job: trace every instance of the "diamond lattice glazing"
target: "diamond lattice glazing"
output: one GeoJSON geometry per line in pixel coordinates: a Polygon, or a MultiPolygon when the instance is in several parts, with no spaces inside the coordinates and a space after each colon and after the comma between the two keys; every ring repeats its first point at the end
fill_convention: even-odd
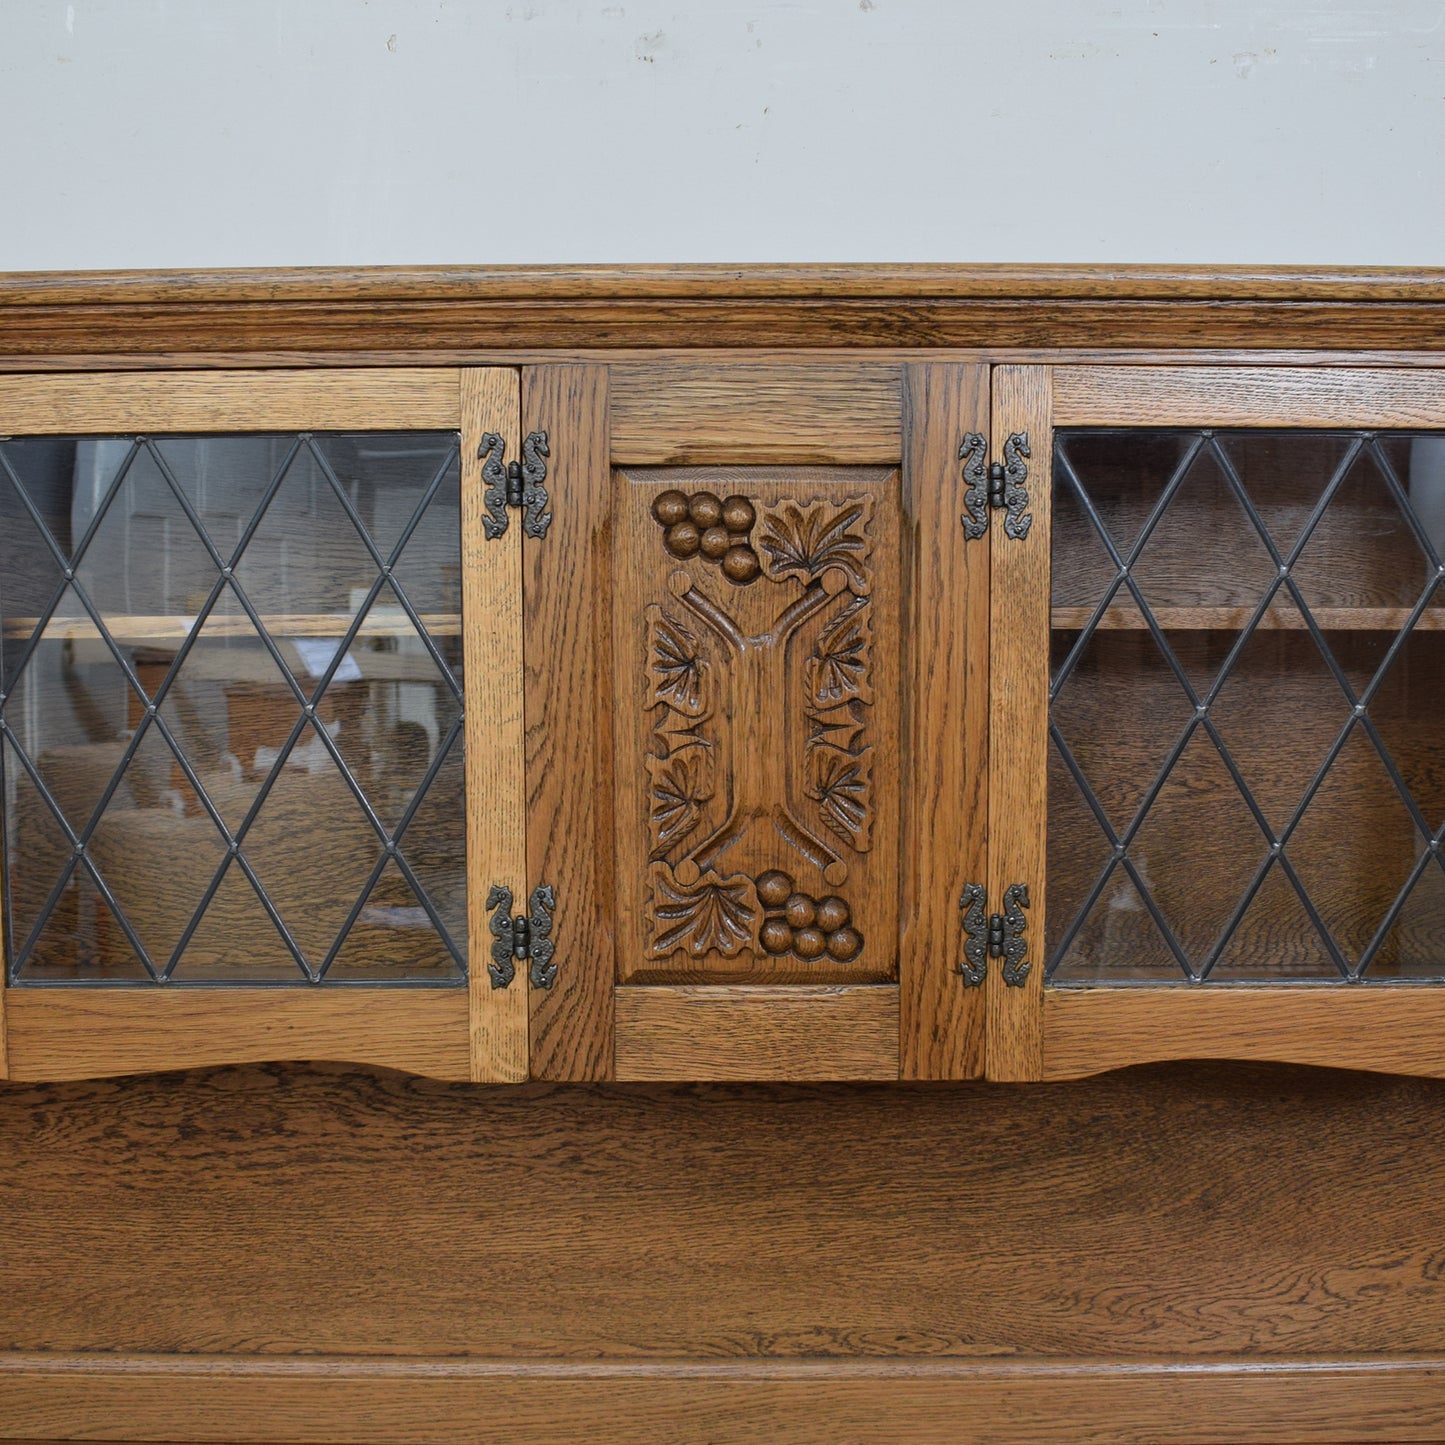
{"type": "Polygon", "coordinates": [[[454,433],[355,433],[193,437],[21,438],[0,443],[0,753],[4,784],[6,957],[13,983],[457,983],[466,977],[458,440],[454,433]]]}

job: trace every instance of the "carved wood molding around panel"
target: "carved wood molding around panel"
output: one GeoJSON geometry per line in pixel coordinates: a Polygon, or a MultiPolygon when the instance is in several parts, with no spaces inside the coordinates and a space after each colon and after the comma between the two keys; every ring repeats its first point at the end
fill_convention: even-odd
{"type": "Polygon", "coordinates": [[[896,977],[899,698],[896,649],[877,641],[898,636],[898,492],[896,471],[880,469],[699,468],[616,473],[615,646],[620,682],[617,688],[619,969],[622,980],[874,981],[896,977]]]}

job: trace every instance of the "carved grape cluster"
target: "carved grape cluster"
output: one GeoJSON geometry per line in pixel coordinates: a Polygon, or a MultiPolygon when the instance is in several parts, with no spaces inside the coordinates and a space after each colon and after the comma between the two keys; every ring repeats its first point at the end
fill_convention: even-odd
{"type": "Polygon", "coordinates": [[[767,914],[759,932],[759,941],[769,954],[780,955],[790,952],[805,960],[819,959],[825,954],[838,962],[849,962],[859,955],[864,941],[860,933],[851,926],[851,911],[845,899],[835,895],[817,899],[796,890],[792,877],[784,871],[774,870],[761,874],[756,881],[757,895],[767,914]]]}
{"type": "Polygon", "coordinates": [[[758,556],[750,544],[750,535],[756,520],[755,507],[745,496],[734,495],[721,500],[711,492],[699,492],[690,497],[680,490],[670,489],[658,495],[652,504],[652,516],[665,530],[664,542],[669,553],[681,561],[700,555],[719,566],[732,582],[743,586],[759,577],[761,568],[758,556]]]}

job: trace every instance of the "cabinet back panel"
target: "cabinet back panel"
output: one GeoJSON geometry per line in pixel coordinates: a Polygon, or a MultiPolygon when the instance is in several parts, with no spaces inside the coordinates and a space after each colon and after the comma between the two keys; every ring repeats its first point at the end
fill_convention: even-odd
{"type": "Polygon", "coordinates": [[[1166,1065],[1048,1086],[527,1086],[512,1090],[432,1082],[382,1071],[321,1065],[244,1067],[86,1083],[0,1086],[0,1223],[6,1238],[6,1288],[0,1291],[0,1349],[653,1358],[725,1356],[1302,1356],[1434,1352],[1445,1329],[1445,1161],[1426,1142],[1445,1129],[1445,1083],[1266,1066],[1166,1065]]]}

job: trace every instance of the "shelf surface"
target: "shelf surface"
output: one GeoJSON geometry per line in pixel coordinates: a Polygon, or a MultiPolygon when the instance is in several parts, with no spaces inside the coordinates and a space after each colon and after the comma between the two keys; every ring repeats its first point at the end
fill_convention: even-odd
{"type": "MultiPolygon", "coordinates": [[[[1165,631],[1210,630],[1241,631],[1248,625],[1255,612],[1255,606],[1156,607],[1151,610],[1160,628],[1165,631]]],[[[1414,609],[1407,607],[1317,607],[1311,612],[1321,631],[1398,631],[1406,625],[1414,609]]],[[[1098,630],[1147,631],[1147,622],[1138,608],[1131,606],[1108,607],[1097,624],[1098,630]]],[[[1051,627],[1057,631],[1079,631],[1088,625],[1096,609],[1087,607],[1054,607],[1051,612],[1051,627]]],[[[1308,629],[1303,616],[1294,609],[1270,609],[1258,624],[1258,630],[1303,631],[1308,629]]],[[[1426,608],[1415,625],[1416,631],[1445,631],[1445,605],[1426,608]]]]}
{"type": "MultiPolygon", "coordinates": [[[[112,638],[122,646],[160,645],[184,640],[196,626],[196,617],[178,616],[118,615],[104,619],[112,638]]],[[[342,639],[352,624],[354,613],[261,614],[261,621],[272,638],[314,637],[342,639]]],[[[369,613],[357,631],[358,638],[414,635],[415,630],[407,616],[396,610],[369,613]]],[[[100,631],[89,618],[52,618],[42,634],[46,641],[100,641],[100,631]]],[[[255,638],[254,626],[246,615],[211,615],[204,624],[204,639],[255,638]]],[[[460,636],[461,620],[459,613],[419,614],[421,623],[432,637],[460,636]]],[[[38,618],[9,618],[4,625],[4,636],[23,640],[31,636],[38,618]]]]}

